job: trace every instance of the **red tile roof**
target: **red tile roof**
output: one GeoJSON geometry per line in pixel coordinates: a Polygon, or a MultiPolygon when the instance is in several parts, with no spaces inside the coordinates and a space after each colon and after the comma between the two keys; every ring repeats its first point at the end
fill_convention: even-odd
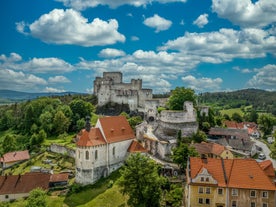
{"type": "Polygon", "coordinates": [[[212,153],[210,154],[220,155],[225,149],[226,151],[226,147],[215,143],[210,143],[202,142],[200,143],[196,143],[193,145],[199,154],[207,154],[212,153]]]}
{"type": "Polygon", "coordinates": [[[203,159],[199,158],[191,157],[190,159],[191,177],[192,179],[196,177],[202,168],[207,169],[210,174],[218,181],[218,186],[226,186],[236,188],[254,189],[271,190],[276,190],[276,188],[267,175],[262,169],[258,163],[253,159],[236,159],[226,160],[210,158],[203,159]],[[228,181],[226,183],[225,177],[228,181]]]}
{"type": "Polygon", "coordinates": [[[50,177],[50,182],[65,182],[63,181],[67,182],[69,178],[69,174],[67,173],[61,173],[57,174],[52,174],[50,177]]]}
{"type": "Polygon", "coordinates": [[[133,140],[131,144],[128,149],[128,152],[134,153],[137,152],[147,152],[147,151],[137,140],[133,140]]]}
{"type": "Polygon", "coordinates": [[[106,144],[106,142],[99,128],[91,128],[89,132],[85,129],[84,129],[79,133],[78,137],[77,146],[87,146],[85,147],[91,146],[95,146],[103,144],[106,144]]]}
{"type": "Polygon", "coordinates": [[[266,160],[259,163],[259,164],[262,169],[267,175],[268,176],[274,178],[275,176],[274,168],[272,163],[271,160],[266,160]]]}
{"type": "Polygon", "coordinates": [[[28,150],[24,150],[26,151],[21,151],[11,152],[4,154],[2,158],[1,157],[1,162],[9,163],[10,162],[14,162],[26,160],[30,159],[30,156],[28,150]]]}
{"type": "Polygon", "coordinates": [[[122,141],[132,139],[136,138],[135,137],[134,133],[125,116],[109,116],[111,117],[107,117],[99,118],[98,122],[99,122],[101,126],[106,139],[108,143],[110,143],[122,141]]]}
{"type": "Polygon", "coordinates": [[[26,173],[28,174],[20,175],[0,176],[0,195],[7,194],[13,194],[28,193],[32,190],[39,187],[45,190],[47,190],[49,187],[50,174],[42,173],[26,173]]]}

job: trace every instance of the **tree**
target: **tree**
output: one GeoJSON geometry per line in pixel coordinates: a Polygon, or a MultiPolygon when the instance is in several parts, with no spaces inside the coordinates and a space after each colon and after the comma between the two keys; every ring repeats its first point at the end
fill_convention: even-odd
{"type": "Polygon", "coordinates": [[[16,146],[16,141],[15,137],[10,135],[6,135],[3,140],[2,145],[2,149],[4,154],[8,152],[11,152],[16,150],[17,144],[16,146]]]}
{"type": "Polygon", "coordinates": [[[128,121],[130,125],[132,128],[133,129],[135,129],[135,126],[141,123],[143,120],[140,116],[134,116],[130,118],[129,117],[128,121]]]}
{"type": "Polygon", "coordinates": [[[37,189],[32,190],[30,193],[29,197],[27,199],[27,203],[26,207],[47,207],[46,198],[46,193],[43,189],[39,188],[35,188],[37,189]]]}
{"type": "Polygon", "coordinates": [[[119,181],[119,184],[122,188],[122,193],[129,195],[128,204],[129,206],[138,207],[136,206],[143,207],[156,207],[160,206],[160,201],[162,190],[161,192],[161,187],[164,181],[163,177],[159,176],[158,171],[158,165],[152,160],[148,157],[139,153],[131,155],[126,161],[125,165],[123,167],[120,171],[121,175],[122,175],[119,181]]]}
{"type": "Polygon", "coordinates": [[[180,147],[173,148],[173,152],[172,157],[173,161],[179,165],[182,170],[184,170],[186,169],[187,161],[189,156],[198,156],[198,154],[195,149],[194,147],[189,147],[188,144],[182,143],[178,146],[180,147]]]}
{"type": "Polygon", "coordinates": [[[242,116],[238,113],[236,112],[234,112],[231,117],[233,121],[235,121],[239,123],[241,123],[243,120],[242,116]]]}
{"type": "Polygon", "coordinates": [[[268,135],[272,132],[273,126],[275,123],[275,119],[272,115],[268,114],[262,114],[258,119],[258,124],[261,130],[264,134],[264,136],[268,135]]]}
{"type": "Polygon", "coordinates": [[[185,101],[189,101],[193,102],[194,106],[196,105],[196,98],[194,90],[190,89],[187,89],[183,87],[176,87],[175,90],[172,91],[168,101],[169,109],[172,110],[183,110],[183,105],[185,101]]]}
{"type": "Polygon", "coordinates": [[[58,111],[55,115],[53,121],[53,125],[55,130],[55,134],[64,134],[62,133],[67,132],[68,128],[69,128],[70,122],[69,118],[68,118],[64,115],[62,111],[58,111]]]}
{"type": "Polygon", "coordinates": [[[52,113],[49,112],[49,111],[45,111],[47,112],[42,113],[39,118],[39,121],[41,125],[41,127],[48,135],[51,134],[52,134],[53,126],[53,117],[52,113]]]}
{"type": "Polygon", "coordinates": [[[193,140],[197,143],[202,143],[200,142],[205,141],[206,143],[207,138],[206,134],[202,131],[197,131],[197,132],[193,134],[191,138],[193,139],[191,140],[193,140]]]}
{"type": "Polygon", "coordinates": [[[257,123],[258,117],[258,113],[254,110],[252,109],[250,113],[249,114],[248,120],[249,122],[253,122],[257,123]]]}

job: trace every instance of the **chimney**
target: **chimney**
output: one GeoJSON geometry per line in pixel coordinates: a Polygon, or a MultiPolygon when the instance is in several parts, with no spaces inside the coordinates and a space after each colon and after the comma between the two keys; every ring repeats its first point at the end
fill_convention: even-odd
{"type": "Polygon", "coordinates": [[[85,120],[86,118],[86,123],[85,128],[87,132],[89,132],[91,127],[90,122],[90,116],[86,116],[85,120]]]}

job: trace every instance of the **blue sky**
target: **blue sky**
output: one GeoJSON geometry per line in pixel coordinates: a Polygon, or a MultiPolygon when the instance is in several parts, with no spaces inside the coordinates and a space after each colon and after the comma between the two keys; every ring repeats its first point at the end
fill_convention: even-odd
{"type": "Polygon", "coordinates": [[[6,89],[30,92],[59,92],[68,91],[93,93],[93,80],[106,71],[122,71],[124,82],[128,82],[132,79],[143,79],[143,88],[152,88],[155,93],[164,93],[176,87],[181,86],[194,89],[197,93],[204,92],[227,91],[249,88],[256,88],[276,91],[276,0],[270,0],[135,0],[45,0],[41,1],[33,0],[0,0],[0,25],[1,29],[0,44],[0,89],[6,89]]]}

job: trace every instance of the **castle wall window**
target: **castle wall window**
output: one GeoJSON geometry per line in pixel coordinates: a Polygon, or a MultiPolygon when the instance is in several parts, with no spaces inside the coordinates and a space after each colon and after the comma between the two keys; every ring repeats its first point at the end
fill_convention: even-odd
{"type": "Polygon", "coordinates": [[[96,150],[95,153],[95,160],[99,159],[98,158],[98,150],[96,150]]]}
{"type": "Polygon", "coordinates": [[[113,156],[115,156],[115,147],[113,147],[112,152],[113,156]]]}
{"type": "Polygon", "coordinates": [[[263,199],[264,198],[268,198],[268,192],[267,191],[263,191],[262,194],[263,199]]]}
{"type": "Polygon", "coordinates": [[[251,190],[250,193],[250,197],[256,197],[256,191],[255,190],[251,190]]]}
{"type": "Polygon", "coordinates": [[[88,149],[85,153],[85,159],[88,160],[89,160],[89,153],[88,149]]]}

